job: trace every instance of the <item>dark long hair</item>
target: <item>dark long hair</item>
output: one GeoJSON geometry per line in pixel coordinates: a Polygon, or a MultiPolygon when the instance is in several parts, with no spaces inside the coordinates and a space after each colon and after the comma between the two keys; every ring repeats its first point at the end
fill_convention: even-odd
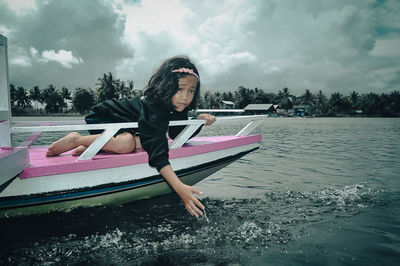
{"type": "MultiPolygon", "coordinates": [[[[191,62],[189,58],[185,56],[177,56],[168,59],[164,61],[161,65],[151,77],[145,89],[144,94],[147,100],[157,103],[165,104],[172,108],[173,107],[171,99],[177,93],[178,89],[178,79],[191,74],[183,73],[176,73],[171,71],[181,68],[186,68],[191,69],[199,76],[200,76],[198,71],[195,65],[191,62]]],[[[191,103],[186,109],[188,111],[196,108],[199,99],[200,93],[200,80],[198,80],[195,92],[193,99],[191,103]]]]}

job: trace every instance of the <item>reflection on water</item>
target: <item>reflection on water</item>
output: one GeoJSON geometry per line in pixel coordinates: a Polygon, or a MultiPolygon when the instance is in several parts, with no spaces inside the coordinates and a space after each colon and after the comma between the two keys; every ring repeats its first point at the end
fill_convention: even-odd
{"type": "MultiPolygon", "coordinates": [[[[120,206],[72,210],[66,213],[53,213],[44,215],[0,220],[0,264],[16,264],[20,265],[43,264],[166,265],[280,265],[284,264],[345,265],[395,265],[400,259],[400,182],[400,144],[398,140],[400,124],[398,119],[268,119],[258,131],[263,134],[263,142],[260,149],[248,155],[196,185],[207,196],[201,200],[206,207],[206,216],[197,219],[188,215],[177,196],[173,194],[153,199],[120,206]]],[[[241,128],[232,127],[228,128],[206,128],[201,134],[225,133],[230,135],[241,128]]]]}

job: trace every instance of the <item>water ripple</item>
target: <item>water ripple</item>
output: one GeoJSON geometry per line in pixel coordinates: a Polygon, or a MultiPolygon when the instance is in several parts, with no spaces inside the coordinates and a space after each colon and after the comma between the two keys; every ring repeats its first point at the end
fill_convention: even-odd
{"type": "MultiPolygon", "coordinates": [[[[399,245],[400,189],[400,119],[267,119],[256,132],[264,136],[259,149],[249,154],[196,185],[209,198],[201,199],[207,209],[207,216],[198,220],[188,216],[176,194],[117,207],[102,207],[16,219],[0,220],[0,265],[60,264],[143,265],[274,265],[287,264],[342,265],[375,263],[379,265],[393,265],[400,260],[399,245]]],[[[240,126],[205,127],[201,134],[233,134],[240,130],[240,126]]],[[[44,133],[43,145],[61,136],[44,133]]]]}
{"type": "MultiPolygon", "coordinates": [[[[285,246],[307,235],[307,225],[330,219],[331,214],[341,218],[351,217],[361,212],[368,207],[385,207],[388,203],[380,198],[382,191],[376,190],[365,184],[356,184],[342,188],[328,187],[308,192],[288,190],[282,191],[266,192],[265,197],[258,199],[236,199],[224,200],[208,199],[202,200],[207,209],[207,216],[200,219],[190,219],[180,205],[179,201],[171,196],[158,199],[151,205],[149,201],[112,208],[98,208],[96,213],[85,214],[85,210],[78,210],[63,214],[42,216],[47,219],[47,232],[57,232],[50,237],[30,242],[33,233],[27,228],[22,228],[24,234],[18,248],[10,247],[9,262],[17,262],[21,265],[28,265],[32,263],[46,264],[53,263],[71,264],[79,262],[95,264],[115,264],[126,265],[130,263],[148,265],[160,263],[187,264],[193,262],[222,263],[237,262],[254,253],[260,255],[268,253],[269,247],[285,246]],[[92,221],[98,221],[95,225],[74,223],[85,218],[90,215],[92,221]],[[76,231],[80,228],[80,234],[67,232],[70,230],[76,231]],[[65,233],[59,231],[64,225],[65,233]],[[115,219],[124,216],[123,220],[115,219]],[[64,224],[59,224],[60,218],[64,224]],[[238,258],[237,252],[242,254],[238,258]]],[[[0,262],[4,262],[6,258],[0,255],[0,262]]],[[[19,227],[13,224],[14,229],[19,227]]]]}

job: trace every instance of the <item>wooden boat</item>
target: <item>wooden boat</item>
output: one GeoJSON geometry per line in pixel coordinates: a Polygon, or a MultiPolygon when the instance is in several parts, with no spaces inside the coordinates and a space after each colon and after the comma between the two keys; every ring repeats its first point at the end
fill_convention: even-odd
{"type": "MultiPolygon", "coordinates": [[[[138,123],[124,123],[89,125],[82,123],[65,125],[58,123],[51,125],[39,125],[31,122],[31,126],[11,122],[8,79],[7,48],[7,39],[0,35],[0,69],[5,71],[0,72],[0,139],[1,143],[0,154],[0,217],[25,215],[55,211],[68,210],[79,207],[114,204],[122,204],[136,200],[148,198],[172,192],[170,187],[156,170],[148,166],[147,153],[141,149],[129,154],[121,154],[99,153],[99,151],[120,128],[136,128],[138,123]],[[104,129],[103,133],[80,157],[72,156],[70,152],[54,157],[45,157],[46,147],[32,145],[33,141],[43,132],[88,130],[89,129],[104,129]],[[17,134],[30,131],[31,135],[18,147],[11,147],[11,134],[17,134]]],[[[235,135],[229,136],[215,136],[188,138],[205,122],[201,120],[173,121],[170,125],[186,125],[185,129],[175,140],[170,142],[170,161],[179,178],[186,184],[192,185],[212,174],[250,152],[258,148],[261,138],[259,134],[249,135],[262,121],[265,116],[220,117],[215,124],[230,124],[234,121],[250,120],[247,125],[235,135]]]]}

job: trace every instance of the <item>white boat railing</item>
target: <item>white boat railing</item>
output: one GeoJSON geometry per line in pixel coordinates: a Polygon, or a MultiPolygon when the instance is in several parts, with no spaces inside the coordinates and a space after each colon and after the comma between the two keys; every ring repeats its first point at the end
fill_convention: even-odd
{"type": "Polygon", "coordinates": [[[199,113],[203,112],[210,113],[243,113],[246,111],[243,109],[196,109],[195,112],[199,113]]]}
{"type": "MultiPolygon", "coordinates": [[[[103,133],[92,143],[78,159],[79,160],[88,160],[94,157],[101,149],[114,135],[117,131],[123,128],[138,128],[138,122],[133,122],[131,123],[118,123],[96,124],[84,124],[62,125],[52,125],[30,126],[17,126],[13,125],[10,130],[11,133],[24,133],[28,132],[33,133],[30,138],[30,142],[34,141],[39,136],[41,132],[70,131],[92,130],[99,129],[104,129],[103,133]]],[[[219,117],[214,124],[217,125],[231,125],[237,123],[243,123],[243,121],[250,121],[247,125],[236,134],[236,136],[240,136],[249,135],[257,126],[261,124],[263,119],[267,117],[263,115],[255,115],[251,116],[241,116],[219,117]]],[[[180,148],[184,145],[197,129],[206,122],[203,120],[191,119],[193,120],[171,121],[168,126],[179,126],[186,125],[185,129],[169,144],[170,149],[180,148]]],[[[28,122],[35,124],[44,122],[28,122]]],[[[58,124],[63,122],[56,121],[58,124]]],[[[28,140],[25,145],[29,143],[28,140]]]]}
{"type": "Polygon", "coordinates": [[[0,34],[0,146],[2,147],[11,146],[11,139],[9,130],[11,123],[11,112],[10,97],[8,77],[8,61],[7,42],[7,38],[0,34]]]}
{"type": "MultiPolygon", "coordinates": [[[[41,121],[17,121],[13,122],[13,126],[11,128],[11,133],[36,132],[44,132],[67,131],[93,130],[97,129],[124,128],[138,128],[138,122],[120,123],[94,124],[85,124],[85,122],[80,120],[75,121],[66,121],[68,122],[60,121],[45,122],[41,121]],[[19,126],[22,124],[30,124],[33,126],[19,126]]],[[[250,121],[262,120],[269,116],[263,115],[250,115],[246,116],[239,116],[217,117],[217,121],[213,124],[218,125],[224,125],[239,124],[245,121],[252,120],[250,121]]],[[[190,119],[192,120],[170,121],[169,126],[191,125],[194,124],[204,124],[204,120],[190,119]]]]}

